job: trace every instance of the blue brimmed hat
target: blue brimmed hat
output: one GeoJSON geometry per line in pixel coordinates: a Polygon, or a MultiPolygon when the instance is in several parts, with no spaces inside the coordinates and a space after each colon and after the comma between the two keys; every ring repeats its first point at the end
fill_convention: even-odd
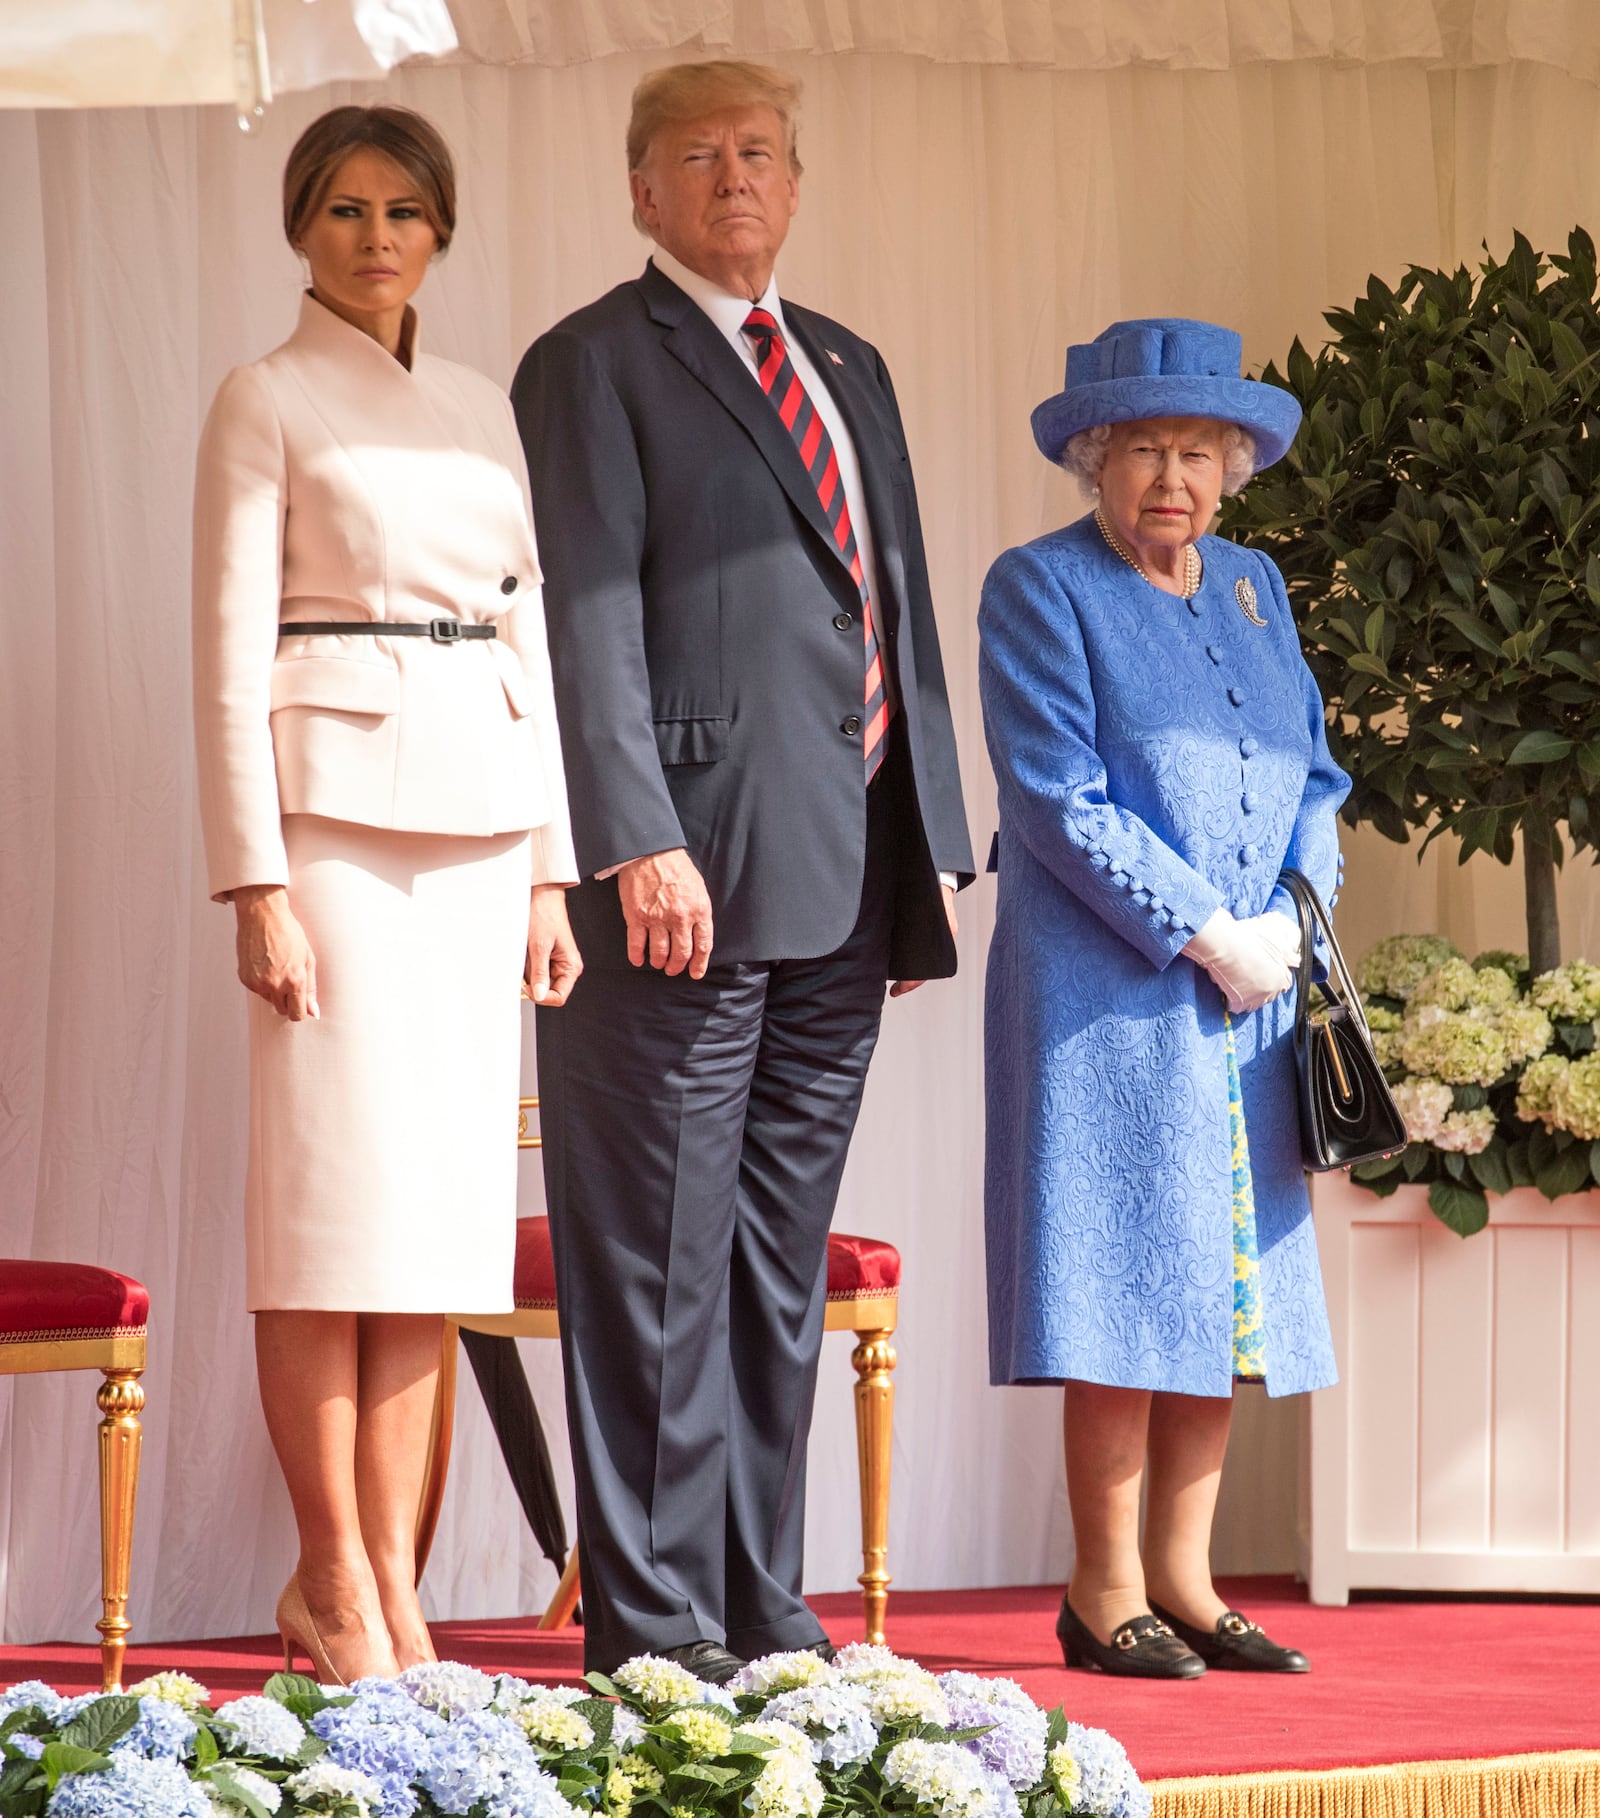
{"type": "Polygon", "coordinates": [[[1031,420],[1035,442],[1046,457],[1056,462],[1072,434],[1098,425],[1162,417],[1203,417],[1241,425],[1255,436],[1257,471],[1278,461],[1290,448],[1302,415],[1298,400],[1275,385],[1241,378],[1242,340],[1236,332],[1216,325],[1177,317],[1117,321],[1090,343],[1068,348],[1064,389],[1035,407],[1031,420]]]}

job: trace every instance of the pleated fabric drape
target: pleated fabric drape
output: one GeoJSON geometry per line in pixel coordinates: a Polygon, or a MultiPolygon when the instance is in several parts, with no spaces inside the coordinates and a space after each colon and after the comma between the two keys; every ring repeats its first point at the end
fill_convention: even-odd
{"type": "MultiPolygon", "coordinates": [[[[1237,325],[1258,364],[1380,273],[1505,246],[1513,226],[1555,244],[1600,194],[1600,125],[1588,15],[1575,5],[1570,38],[1502,67],[1447,69],[1404,36],[1453,9],[1412,4],[1202,5],[1186,9],[1198,50],[1186,66],[1065,69],[1060,6],[670,1],[560,9],[473,0],[455,11],[477,54],[546,60],[401,71],[381,91],[436,118],[462,164],[462,228],[418,300],[428,345],[506,382],[526,342],[561,314],[639,269],[647,249],[630,229],[621,148],[630,88],[693,18],[705,44],[773,54],[806,82],[803,206],[780,270],[784,292],[843,319],[880,344],[895,375],[915,462],[977,850],[986,851],[995,813],[976,700],[974,612],[981,574],[998,550],[1078,513],[1077,495],[1032,449],[1027,410],[1059,381],[1064,347],[1121,315],[1190,313],[1237,325]],[[1240,57],[1240,21],[1252,14],[1315,40],[1317,58],[1240,57]]],[[[249,137],[225,108],[0,114],[0,1240],[0,1254],[95,1259],[142,1277],[155,1307],[132,1612],[141,1638],[260,1631],[293,1558],[293,1529],[260,1421],[243,1293],[244,1003],[233,977],[231,916],[206,901],[199,865],[187,699],[189,494],[196,429],[221,373],[280,341],[293,323],[300,275],[278,232],[277,183],[287,145],[313,114],[353,91],[327,88],[283,98],[249,137]]],[[[1070,1557],[1054,1394],[987,1388],[982,1300],[980,1030],[992,882],[962,895],[961,976],[889,1007],[838,1222],[897,1242],[906,1256],[890,1559],[900,1587],[1059,1578],[1070,1557]]],[[[91,1384],[79,1377],[0,1381],[0,1635],[17,1640],[92,1633],[98,1569],[91,1384]]],[[[541,1607],[552,1576],[520,1517],[466,1372],[454,1472],[424,1597],[434,1615],[501,1614],[541,1607]]],[[[1356,837],[1342,912],[1351,949],[1395,928],[1441,926],[1467,944],[1521,944],[1518,879],[1356,837]]],[[[824,1351],[808,1510],[811,1588],[844,1588],[860,1569],[847,1342],[824,1351]]],[[[1287,1563],[1293,1494],[1293,1410],[1274,1421],[1250,1404],[1239,1435],[1252,1463],[1228,1488],[1218,1560],[1237,1569],[1287,1563]]],[[[1569,951],[1600,955],[1593,875],[1585,863],[1563,879],[1569,951]]],[[[523,1347],[566,1482],[555,1347],[523,1347]]],[[[1509,54],[1511,8],[1453,8],[1490,54],[1509,54]]],[[[1137,12],[1107,3],[1072,9],[1086,34],[1137,12]]]]}

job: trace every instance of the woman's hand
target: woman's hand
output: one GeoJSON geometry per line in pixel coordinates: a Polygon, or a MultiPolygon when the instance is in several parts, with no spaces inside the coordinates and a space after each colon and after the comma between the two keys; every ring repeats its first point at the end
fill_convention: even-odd
{"type": "Polygon", "coordinates": [[[1238,921],[1225,909],[1218,909],[1182,951],[1185,955],[1201,966],[1223,994],[1231,1013],[1251,1013],[1287,991],[1293,979],[1283,943],[1253,924],[1267,917],[1238,921]]]}
{"type": "Polygon", "coordinates": [[[527,994],[536,1004],[555,1008],[566,1002],[584,967],[572,934],[565,906],[565,887],[560,885],[537,885],[532,888],[524,982],[527,994]]]}
{"type": "Polygon", "coordinates": [[[247,989],[262,997],[281,1015],[292,1021],[318,1018],[314,955],[304,931],[290,909],[287,890],[282,886],[244,886],[233,891],[231,899],[236,910],[238,976],[247,989]]]}

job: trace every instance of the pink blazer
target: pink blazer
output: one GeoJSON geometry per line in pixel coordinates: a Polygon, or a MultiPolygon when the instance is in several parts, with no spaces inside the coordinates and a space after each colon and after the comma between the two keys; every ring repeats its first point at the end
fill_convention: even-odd
{"type": "Polygon", "coordinates": [[[198,455],[194,534],[194,700],[202,817],[211,893],[289,881],[280,817],[300,811],[377,827],[469,835],[532,829],[534,882],[577,882],[524,457],[507,396],[475,370],[414,352],[410,371],[371,338],[305,295],[296,332],[278,349],[224,379],[205,424],[198,455]],[[496,625],[497,639],[442,643],[411,637],[278,635],[281,621],[427,621],[443,617],[496,625]]]}

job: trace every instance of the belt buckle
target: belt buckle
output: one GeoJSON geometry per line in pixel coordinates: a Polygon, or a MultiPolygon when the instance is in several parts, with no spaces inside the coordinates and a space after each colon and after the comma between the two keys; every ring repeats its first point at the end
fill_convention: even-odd
{"type": "Polygon", "coordinates": [[[462,636],[462,625],[458,619],[445,617],[433,618],[429,623],[429,635],[433,641],[444,644],[460,641],[462,636]]]}

